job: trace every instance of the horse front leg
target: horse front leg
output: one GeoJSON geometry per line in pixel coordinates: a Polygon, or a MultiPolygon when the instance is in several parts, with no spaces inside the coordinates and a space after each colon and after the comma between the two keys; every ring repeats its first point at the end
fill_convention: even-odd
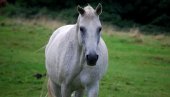
{"type": "Polygon", "coordinates": [[[99,82],[97,82],[91,85],[87,86],[86,91],[87,89],[87,97],[98,97],[99,86],[99,82]]]}
{"type": "Polygon", "coordinates": [[[75,91],[75,96],[73,97],[83,97],[84,93],[84,89],[80,89],[80,90],[75,91]]]}
{"type": "Polygon", "coordinates": [[[48,80],[48,96],[51,97],[61,97],[61,87],[60,86],[55,84],[55,83],[50,80],[50,77],[48,80]]]}
{"type": "Polygon", "coordinates": [[[72,94],[71,87],[70,86],[66,84],[62,84],[61,87],[61,91],[62,97],[71,97],[71,92],[72,94]]]}
{"type": "Polygon", "coordinates": [[[67,75],[67,79],[66,77],[65,81],[63,81],[63,83],[61,85],[61,91],[62,97],[71,97],[72,91],[73,93],[72,89],[71,84],[73,80],[80,72],[80,70],[76,70],[78,71],[73,73],[72,71],[68,77],[67,75]]]}

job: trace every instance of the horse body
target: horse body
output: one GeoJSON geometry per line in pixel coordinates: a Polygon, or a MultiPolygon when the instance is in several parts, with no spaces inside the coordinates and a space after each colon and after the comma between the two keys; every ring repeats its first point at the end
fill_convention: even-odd
{"type": "MultiPolygon", "coordinates": [[[[87,46],[83,46],[83,41],[82,39],[80,42],[79,29],[80,24],[78,23],[74,25],[68,25],[61,27],[54,32],[50,38],[50,39],[46,47],[45,53],[46,61],[46,66],[47,72],[49,76],[49,84],[48,91],[49,89],[51,95],[55,97],[70,97],[73,91],[75,91],[75,96],[78,97],[83,97],[83,96],[84,89],[89,97],[97,97],[98,93],[99,85],[99,80],[101,79],[105,72],[107,68],[108,60],[108,53],[107,48],[102,38],[100,36],[98,42],[96,42],[96,47],[89,50],[88,50],[87,46]],[[93,52],[93,56],[97,55],[97,60],[90,55],[89,52],[87,55],[87,51],[91,52],[94,51],[95,49],[95,55],[93,52]],[[89,59],[89,63],[87,61],[87,56],[88,56],[94,60],[89,59]],[[95,65],[91,66],[87,64],[93,64],[95,65]]],[[[88,41],[84,44],[88,45],[88,41]]],[[[93,35],[89,36],[87,37],[93,37],[91,36],[93,35]]]]}

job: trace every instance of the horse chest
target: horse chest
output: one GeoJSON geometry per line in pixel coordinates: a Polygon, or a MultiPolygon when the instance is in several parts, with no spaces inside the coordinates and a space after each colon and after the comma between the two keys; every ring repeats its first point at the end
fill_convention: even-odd
{"type": "Polygon", "coordinates": [[[86,86],[91,84],[94,83],[94,82],[99,80],[100,78],[99,77],[98,66],[94,67],[85,66],[80,73],[79,73],[77,77],[76,76],[74,80],[73,78],[73,81],[71,85],[73,86],[73,88],[77,89],[81,88],[85,88],[86,86]]]}

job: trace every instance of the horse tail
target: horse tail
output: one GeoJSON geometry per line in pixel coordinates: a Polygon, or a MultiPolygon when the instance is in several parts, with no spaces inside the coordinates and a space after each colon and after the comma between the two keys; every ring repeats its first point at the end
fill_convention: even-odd
{"type": "Polygon", "coordinates": [[[41,50],[46,48],[47,44],[37,50],[33,52],[35,53],[40,52],[38,51],[42,51],[41,50]]]}

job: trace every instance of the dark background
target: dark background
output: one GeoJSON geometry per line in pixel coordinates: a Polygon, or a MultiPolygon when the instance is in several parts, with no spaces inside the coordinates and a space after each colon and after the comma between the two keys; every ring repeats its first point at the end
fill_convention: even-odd
{"type": "Polygon", "coordinates": [[[89,3],[91,5],[95,8],[99,2],[103,5],[103,13],[101,16],[101,20],[107,23],[111,24],[120,28],[123,28],[136,26],[141,27],[141,30],[145,30],[151,32],[155,31],[160,32],[169,32],[170,30],[170,11],[169,13],[170,7],[170,0],[1,0],[0,1],[5,1],[5,4],[1,3],[1,10],[0,14],[2,14],[11,17],[22,17],[29,18],[38,17],[44,15],[48,16],[48,17],[53,19],[58,18],[64,20],[68,23],[75,23],[76,21],[77,16],[76,7],[78,5],[85,6],[89,3]]]}

